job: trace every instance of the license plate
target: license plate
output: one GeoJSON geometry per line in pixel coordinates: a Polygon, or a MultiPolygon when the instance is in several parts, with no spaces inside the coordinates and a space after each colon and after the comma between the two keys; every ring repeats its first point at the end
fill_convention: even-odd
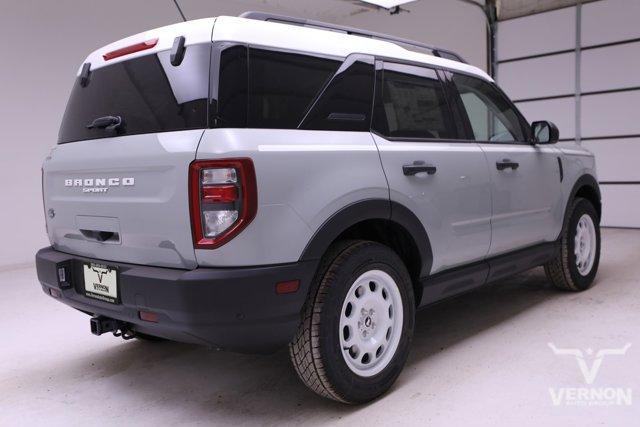
{"type": "Polygon", "coordinates": [[[118,277],[117,268],[95,263],[84,263],[83,267],[85,294],[88,297],[111,303],[119,303],[118,290],[118,277]]]}

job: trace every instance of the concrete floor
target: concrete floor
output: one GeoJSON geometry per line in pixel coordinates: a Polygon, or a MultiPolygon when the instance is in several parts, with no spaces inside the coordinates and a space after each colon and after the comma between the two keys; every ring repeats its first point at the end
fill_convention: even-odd
{"type": "Polygon", "coordinates": [[[640,231],[610,229],[603,232],[603,251],[596,287],[582,294],[556,292],[547,285],[541,268],[420,312],[411,356],[405,370],[390,393],[374,403],[359,407],[349,407],[320,399],[299,384],[285,351],[266,357],[239,355],[212,351],[201,347],[172,343],[125,342],[112,336],[93,337],[89,332],[88,317],[46,297],[38,286],[33,268],[0,272],[0,324],[5,328],[0,351],[0,425],[163,425],[178,424],[281,425],[285,424],[386,425],[392,423],[406,425],[565,425],[638,425],[640,412],[640,247],[640,231]],[[623,388],[635,394],[631,406],[554,406],[549,389],[556,390],[567,387],[623,388]],[[606,356],[593,385],[587,385],[574,356],[555,356],[547,343],[563,348],[618,348],[632,344],[625,356],[606,356]]]}

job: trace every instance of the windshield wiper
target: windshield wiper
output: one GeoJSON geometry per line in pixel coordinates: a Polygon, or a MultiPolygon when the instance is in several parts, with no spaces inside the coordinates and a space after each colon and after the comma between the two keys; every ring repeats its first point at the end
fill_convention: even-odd
{"type": "Polygon", "coordinates": [[[123,124],[123,119],[119,116],[105,116],[94,119],[92,123],[86,126],[87,129],[101,128],[110,131],[115,131],[119,129],[123,124]]]}

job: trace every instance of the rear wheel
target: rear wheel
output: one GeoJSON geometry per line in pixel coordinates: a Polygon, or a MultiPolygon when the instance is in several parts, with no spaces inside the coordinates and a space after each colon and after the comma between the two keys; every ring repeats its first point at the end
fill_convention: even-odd
{"type": "Polygon", "coordinates": [[[402,261],[390,248],[377,243],[365,241],[342,242],[332,249],[323,259],[307,302],[303,320],[295,337],[289,346],[291,359],[300,378],[312,390],[322,396],[346,403],[362,403],[374,399],[389,389],[400,373],[406,361],[413,332],[415,308],[411,279],[402,261]]]}
{"type": "Polygon", "coordinates": [[[599,265],[600,249],[600,240],[599,217],[593,205],[587,199],[577,198],[570,207],[561,238],[561,245],[560,252],[556,258],[545,265],[545,271],[550,281],[558,288],[563,290],[580,291],[588,289],[593,283],[599,265]]]}

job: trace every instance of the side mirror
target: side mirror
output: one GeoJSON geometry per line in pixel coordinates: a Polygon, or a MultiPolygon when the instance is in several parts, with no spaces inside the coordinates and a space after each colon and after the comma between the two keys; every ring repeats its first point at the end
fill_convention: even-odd
{"type": "Polygon", "coordinates": [[[537,121],[532,123],[531,127],[533,136],[533,142],[536,144],[553,144],[558,142],[559,136],[559,131],[557,127],[554,123],[547,121],[537,121]]]}

